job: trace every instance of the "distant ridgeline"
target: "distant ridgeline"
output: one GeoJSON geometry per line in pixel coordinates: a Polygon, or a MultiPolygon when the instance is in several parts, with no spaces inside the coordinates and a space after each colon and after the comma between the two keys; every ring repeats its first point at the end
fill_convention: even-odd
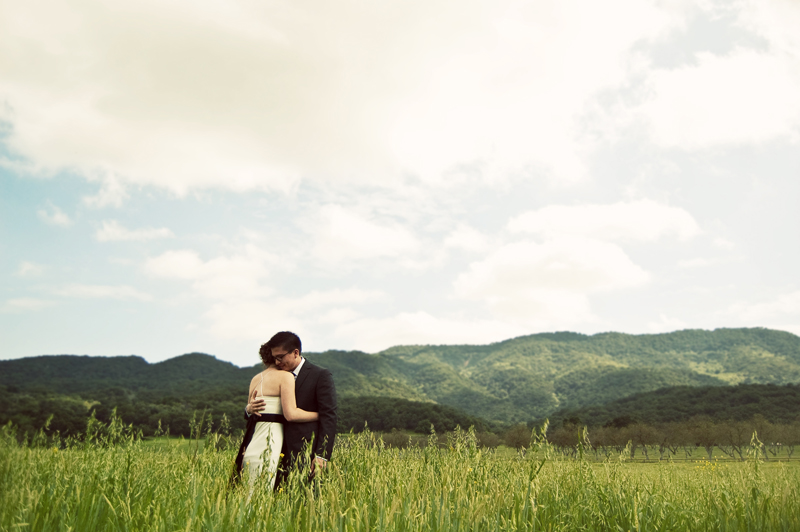
{"type": "MultiPolygon", "coordinates": [[[[428,419],[439,431],[470,420],[490,428],[539,419],[553,415],[601,419],[601,410],[589,410],[634,395],[626,408],[633,413],[639,404],[654,408],[646,393],[677,386],[672,397],[655,410],[677,405],[675,397],[689,397],[707,413],[719,411],[732,397],[712,394],[711,387],[724,387],[727,391],[747,388],[728,384],[800,384],[800,338],[788,332],[760,329],[689,330],[656,335],[598,334],[590,336],[567,332],[538,334],[480,346],[397,346],[376,354],[338,351],[305,354],[311,361],[332,370],[340,402],[340,430],[363,427],[364,419],[373,427],[421,430],[428,419]],[[705,395],[690,395],[692,387],[703,387],[705,395]]],[[[139,357],[42,356],[0,362],[0,424],[10,419],[22,427],[38,428],[50,412],[56,414],[51,428],[65,422],[63,430],[74,431],[92,408],[99,419],[107,417],[115,406],[122,419],[151,431],[159,419],[173,434],[186,432],[193,410],[210,412],[217,423],[224,412],[234,428],[241,426],[248,383],[261,365],[243,369],[205,354],[192,353],[151,365],[139,357]]],[[[693,410],[672,408],[672,415],[689,415],[693,410]]]]}

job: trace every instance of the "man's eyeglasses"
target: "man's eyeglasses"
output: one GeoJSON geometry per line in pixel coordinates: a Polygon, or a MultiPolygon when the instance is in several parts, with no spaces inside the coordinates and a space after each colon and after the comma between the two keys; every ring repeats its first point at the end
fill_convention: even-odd
{"type": "Polygon", "coordinates": [[[293,350],[293,351],[286,353],[278,355],[273,355],[274,360],[279,363],[287,356],[292,354],[297,350],[293,350]]]}

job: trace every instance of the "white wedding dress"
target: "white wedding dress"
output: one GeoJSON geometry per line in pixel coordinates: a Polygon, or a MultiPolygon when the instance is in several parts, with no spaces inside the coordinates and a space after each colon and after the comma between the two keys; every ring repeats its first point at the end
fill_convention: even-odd
{"type": "MultiPolygon", "coordinates": [[[[266,480],[266,486],[271,490],[274,486],[283,440],[283,425],[278,422],[258,422],[255,427],[253,436],[244,454],[243,461],[243,469],[247,466],[251,497],[256,479],[263,473],[270,475],[266,480]]],[[[256,397],[265,400],[265,407],[260,413],[283,414],[280,397],[260,395],[256,397]]]]}

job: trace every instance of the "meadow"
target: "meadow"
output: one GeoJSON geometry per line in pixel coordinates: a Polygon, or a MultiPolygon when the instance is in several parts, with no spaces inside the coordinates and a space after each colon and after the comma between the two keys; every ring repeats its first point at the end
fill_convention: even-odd
{"type": "Polygon", "coordinates": [[[20,443],[11,425],[0,430],[0,531],[73,530],[155,531],[274,530],[284,531],[553,530],[800,530],[800,464],[796,462],[762,462],[756,444],[746,461],[660,461],[633,463],[626,452],[600,461],[592,460],[579,443],[573,459],[553,451],[541,433],[534,432],[530,448],[522,450],[480,448],[473,432],[458,430],[448,435],[446,445],[436,445],[433,434],[429,446],[406,449],[389,448],[371,431],[339,437],[333,460],[325,473],[310,483],[296,476],[277,494],[259,485],[248,502],[246,487],[229,488],[228,481],[235,450],[233,441],[212,433],[196,439],[144,441],[119,429],[114,438],[95,437],[68,441],[48,441],[43,437],[20,443]]]}

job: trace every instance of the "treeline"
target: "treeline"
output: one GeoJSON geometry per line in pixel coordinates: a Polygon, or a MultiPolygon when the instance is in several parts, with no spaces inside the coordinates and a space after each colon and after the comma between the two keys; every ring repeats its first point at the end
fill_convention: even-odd
{"type": "MultiPolygon", "coordinates": [[[[706,416],[716,421],[732,420],[745,421],[759,414],[772,423],[789,423],[794,421],[800,413],[800,385],[794,384],[781,385],[765,384],[740,384],[736,386],[714,386],[700,387],[678,386],[637,394],[600,405],[574,409],[564,409],[554,412],[549,418],[554,427],[564,423],[579,424],[595,427],[607,425],[618,419],[627,419],[641,423],[655,425],[686,420],[696,416],[706,416]]],[[[544,419],[539,419],[533,423],[539,425],[544,419]]]]}
{"type": "Polygon", "coordinates": [[[548,432],[547,440],[564,454],[575,456],[580,446],[600,458],[617,455],[630,446],[630,455],[633,459],[638,452],[644,459],[668,459],[672,457],[690,458],[697,450],[711,461],[715,448],[731,458],[743,460],[747,458],[748,452],[754,449],[767,461],[778,457],[791,458],[796,446],[800,445],[800,420],[789,423],[772,423],[759,414],[749,420],[739,421],[715,421],[707,416],[701,416],[685,421],[652,425],[618,420],[605,426],[589,428],[579,424],[568,423],[548,432]]]}
{"type": "MultiPolygon", "coordinates": [[[[22,432],[31,433],[43,428],[49,419],[48,431],[66,436],[84,434],[92,412],[98,421],[109,424],[114,414],[123,422],[141,431],[144,436],[166,431],[172,435],[189,437],[191,420],[202,413],[214,424],[219,425],[224,415],[231,430],[244,429],[245,423],[243,412],[245,398],[242,393],[208,392],[192,397],[159,396],[147,397],[146,393],[140,392],[134,396],[130,391],[118,388],[94,391],[90,399],[49,393],[44,391],[20,391],[8,386],[0,386],[0,426],[10,421],[22,432]]],[[[450,407],[386,397],[346,397],[340,399],[338,407],[338,432],[359,432],[367,426],[374,431],[400,430],[427,434],[432,425],[437,432],[453,430],[457,426],[464,428],[473,426],[480,431],[487,430],[487,422],[450,407]]]]}
{"type": "Polygon", "coordinates": [[[349,397],[340,399],[338,407],[338,431],[343,433],[351,431],[360,432],[367,426],[371,431],[388,432],[393,430],[408,431],[423,434],[429,433],[432,426],[436,432],[454,430],[457,425],[465,429],[471,426],[482,432],[487,430],[487,423],[482,419],[467,415],[454,408],[431,403],[415,402],[401,399],[382,397],[349,397]]]}
{"type": "Polygon", "coordinates": [[[48,432],[58,432],[63,436],[74,436],[85,433],[88,421],[93,412],[96,419],[104,423],[111,423],[114,410],[120,420],[149,436],[159,431],[167,431],[172,435],[189,437],[191,420],[203,412],[216,424],[220,424],[224,415],[231,430],[242,429],[246,426],[243,417],[244,395],[237,403],[226,393],[206,393],[191,397],[164,396],[156,398],[148,398],[139,393],[134,400],[130,391],[117,388],[94,391],[90,398],[54,394],[42,391],[17,391],[7,386],[0,386],[0,425],[12,422],[22,433],[32,433],[44,428],[49,418],[48,432]]]}

